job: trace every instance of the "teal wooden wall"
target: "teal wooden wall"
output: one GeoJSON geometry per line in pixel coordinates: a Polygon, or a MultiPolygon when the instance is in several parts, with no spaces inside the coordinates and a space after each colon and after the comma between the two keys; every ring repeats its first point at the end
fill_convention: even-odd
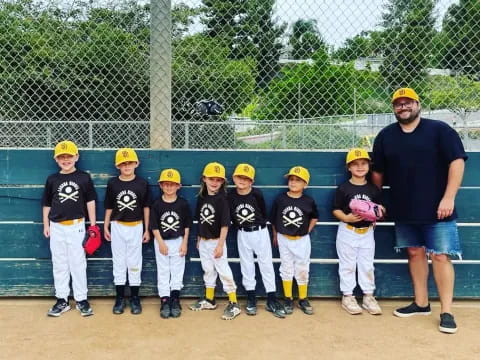
{"type": "MultiPolygon", "coordinates": [[[[229,176],[238,162],[247,162],[255,166],[257,171],[255,185],[262,189],[269,208],[276,195],[286,190],[284,175],[293,165],[302,165],[310,170],[312,177],[307,193],[316,199],[319,210],[320,219],[312,235],[312,260],[309,296],[339,296],[338,266],[335,245],[337,223],[331,214],[331,206],[335,187],[347,178],[344,165],[345,152],[221,151],[163,151],[141,150],[138,153],[141,163],[137,173],[148,180],[155,198],[159,196],[157,181],[161,169],[171,167],[179,169],[182,175],[183,187],[179,193],[188,199],[193,210],[201,172],[206,162],[217,161],[224,163],[229,176]]],[[[52,150],[0,150],[0,296],[53,296],[53,286],[49,244],[42,234],[40,201],[44,183],[48,175],[58,170],[52,156],[52,150]]],[[[457,276],[456,281],[455,296],[459,298],[479,298],[480,292],[480,153],[469,153],[465,177],[457,198],[459,228],[464,254],[464,261],[454,261],[457,276]]],[[[405,256],[394,252],[393,247],[394,241],[392,223],[383,223],[376,228],[376,272],[377,296],[385,298],[411,296],[412,292],[405,256]]],[[[97,217],[101,223],[103,217],[103,200],[108,179],[117,174],[113,161],[115,151],[82,150],[78,168],[91,172],[99,198],[97,205],[97,217]]],[[[90,296],[114,295],[110,244],[104,241],[102,246],[96,254],[88,259],[88,279],[90,296]]],[[[195,224],[192,229],[184,281],[183,296],[200,296],[203,292],[202,273],[198,253],[194,245],[196,230],[195,224]]],[[[142,295],[156,295],[156,269],[152,243],[143,246],[144,262],[142,295]]],[[[235,237],[232,230],[227,240],[229,256],[239,290],[239,294],[243,294],[235,237]]],[[[275,266],[278,271],[278,250],[274,249],[275,266]]],[[[432,296],[436,296],[433,280],[429,279],[432,296]]],[[[258,281],[258,293],[264,293],[262,282],[258,281]]],[[[388,207],[388,188],[386,198],[388,207]]]]}

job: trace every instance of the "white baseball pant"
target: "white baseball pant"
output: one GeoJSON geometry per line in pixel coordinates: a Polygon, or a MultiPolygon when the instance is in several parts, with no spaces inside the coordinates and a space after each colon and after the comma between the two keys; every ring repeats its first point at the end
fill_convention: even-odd
{"type": "Polygon", "coordinates": [[[154,242],[155,253],[157,269],[157,284],[159,296],[162,297],[170,296],[171,290],[181,290],[183,287],[183,279],[185,267],[185,256],[180,256],[179,251],[184,237],[178,237],[174,239],[165,240],[168,250],[168,255],[164,255],[160,253],[158,241],[154,242]]]}
{"type": "Polygon", "coordinates": [[[243,285],[247,291],[254,290],[256,286],[254,254],[256,254],[259,267],[261,273],[264,286],[267,293],[276,291],[275,276],[272,260],[272,251],[268,229],[266,228],[251,232],[239,230],[237,234],[238,248],[240,259],[242,278],[243,285]]]}
{"type": "Polygon", "coordinates": [[[86,269],[87,265],[85,251],[82,244],[85,236],[85,224],[82,220],[80,223],[69,225],[63,225],[59,223],[50,222],[50,248],[52,255],[53,272],[55,291],[55,297],[60,298],[67,299],[70,293],[70,288],[69,284],[71,275],[72,281],[73,295],[76,302],[87,299],[87,280],[86,269]]]}
{"type": "Polygon", "coordinates": [[[130,286],[140,286],[141,282],[142,260],[143,223],[132,226],[124,225],[114,220],[111,224],[111,242],[113,269],[114,283],[116,285],[126,285],[127,273],[128,271],[128,280],[130,286]]]}
{"type": "Polygon", "coordinates": [[[204,272],[204,283],[207,288],[215,288],[217,276],[218,274],[223,285],[223,289],[227,294],[236,291],[236,286],[231,269],[228,263],[227,256],[227,248],[226,243],[223,247],[223,252],[222,256],[218,258],[214,258],[214,250],[218,243],[218,239],[213,239],[209,240],[199,240],[199,251],[202,268],[204,272]]]}
{"type": "Polygon", "coordinates": [[[278,233],[277,236],[278,243],[281,262],[280,267],[280,275],[283,280],[292,281],[295,276],[298,285],[304,285],[308,284],[309,276],[309,270],[311,250],[310,236],[307,234],[296,240],[290,240],[282,234],[278,233]]]}
{"type": "Polygon", "coordinates": [[[374,268],[373,262],[375,253],[374,230],[372,226],[365,234],[359,234],[347,228],[347,224],[341,222],[338,228],[336,240],[336,247],[339,260],[339,266],[340,288],[341,292],[345,295],[351,295],[356,285],[356,270],[358,270],[358,282],[361,288],[364,293],[373,293],[375,289],[374,268]]]}

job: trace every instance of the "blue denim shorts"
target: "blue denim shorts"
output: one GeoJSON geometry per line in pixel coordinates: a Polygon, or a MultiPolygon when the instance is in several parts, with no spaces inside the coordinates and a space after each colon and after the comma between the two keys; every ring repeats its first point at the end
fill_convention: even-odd
{"type": "Polygon", "coordinates": [[[420,224],[398,223],[395,224],[396,245],[395,248],[398,251],[403,248],[414,247],[424,247],[427,253],[440,254],[446,254],[450,256],[455,256],[461,259],[462,254],[456,221],[454,221],[432,223],[430,224],[420,224]]]}

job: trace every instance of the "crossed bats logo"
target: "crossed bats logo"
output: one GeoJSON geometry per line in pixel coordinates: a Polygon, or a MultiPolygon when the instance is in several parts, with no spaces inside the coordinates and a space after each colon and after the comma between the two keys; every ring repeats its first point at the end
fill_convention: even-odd
{"type": "Polygon", "coordinates": [[[213,207],[209,204],[204,204],[200,210],[200,222],[201,224],[208,223],[206,224],[211,225],[214,223],[215,219],[215,211],[213,207]]]}
{"type": "Polygon", "coordinates": [[[294,226],[299,229],[302,224],[303,224],[303,217],[301,212],[297,207],[284,210],[282,214],[282,222],[285,227],[294,226]]]}
{"type": "Polygon", "coordinates": [[[74,188],[76,187],[69,185],[68,185],[58,190],[59,191],[60,203],[63,203],[68,200],[73,200],[71,201],[77,202],[79,198],[79,191],[74,188]]]}
{"type": "Polygon", "coordinates": [[[236,217],[239,224],[242,225],[248,224],[254,222],[255,218],[255,210],[246,204],[241,204],[243,205],[238,206],[236,210],[236,217]]]}
{"type": "Polygon", "coordinates": [[[132,197],[131,195],[126,194],[117,199],[117,204],[119,211],[123,211],[126,209],[128,209],[132,211],[137,207],[137,199],[132,197]]]}
{"type": "Polygon", "coordinates": [[[160,225],[161,225],[163,231],[165,232],[169,230],[173,231],[177,231],[179,229],[180,225],[179,215],[175,212],[169,212],[169,213],[161,217],[160,225]]]}

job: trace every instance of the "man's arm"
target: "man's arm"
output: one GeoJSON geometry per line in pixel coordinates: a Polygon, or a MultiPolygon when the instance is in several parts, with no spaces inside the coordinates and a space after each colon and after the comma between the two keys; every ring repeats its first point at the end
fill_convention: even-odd
{"type": "Polygon", "coordinates": [[[381,191],[382,189],[383,184],[384,180],[383,177],[383,173],[378,172],[376,171],[372,171],[371,176],[371,180],[373,184],[377,186],[381,191]]]}
{"type": "Polygon", "coordinates": [[[455,203],[455,198],[462,181],[465,167],[465,162],[463,158],[459,158],[451,162],[449,166],[447,184],[444,195],[439,204],[437,210],[437,219],[443,219],[450,216],[453,212],[454,207],[455,203]]]}

